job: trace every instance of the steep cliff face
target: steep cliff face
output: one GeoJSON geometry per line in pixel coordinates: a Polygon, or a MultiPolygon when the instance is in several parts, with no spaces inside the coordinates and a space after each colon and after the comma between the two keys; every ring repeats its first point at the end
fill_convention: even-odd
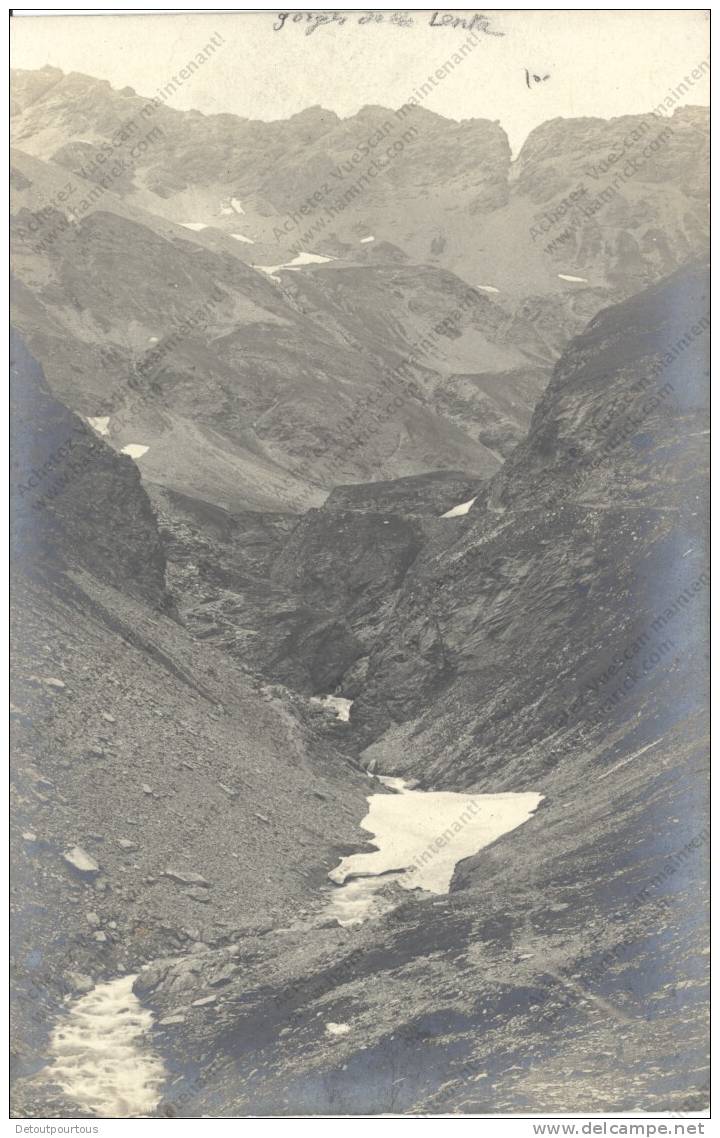
{"type": "Polygon", "coordinates": [[[171,605],[165,587],[165,557],[155,517],[135,463],[128,457],[116,454],[96,433],[51,394],[39,364],[30,354],[20,335],[11,331],[10,392],[13,427],[11,470],[14,560],[17,565],[32,566],[33,570],[81,567],[161,610],[171,605]]]}
{"type": "Polygon", "coordinates": [[[379,721],[399,723],[377,747],[385,761],[433,779],[451,777],[458,785],[494,770],[548,764],[569,730],[592,735],[629,725],[642,705],[641,744],[656,735],[669,712],[667,686],[685,689],[699,661],[688,645],[701,627],[705,590],[705,473],[707,452],[707,286],[703,270],[692,268],[599,315],[565,352],[533,418],[530,434],[465,517],[446,520],[454,535],[431,541],[406,576],[393,616],[370,658],[367,686],[357,700],[353,717],[376,735],[379,721]],[[412,734],[412,759],[398,744],[412,734]]]}
{"type": "Polygon", "coordinates": [[[653,115],[621,117],[608,121],[598,119],[552,120],[531,132],[514,167],[514,200],[532,208],[531,243],[542,251],[559,272],[586,274],[593,283],[632,291],[662,277],[701,252],[707,233],[707,172],[708,152],[707,111],[701,107],[683,107],[667,118],[653,115]]]}
{"type": "Polygon", "coordinates": [[[446,510],[478,494],[482,481],[454,471],[383,482],[336,487],[320,509],[309,511],[301,520],[290,515],[226,514],[204,503],[151,489],[157,505],[169,561],[169,581],[183,619],[196,636],[221,646],[268,677],[307,694],[325,694],[337,691],[352,699],[364,676],[370,651],[389,616],[406,574],[446,510]]]}

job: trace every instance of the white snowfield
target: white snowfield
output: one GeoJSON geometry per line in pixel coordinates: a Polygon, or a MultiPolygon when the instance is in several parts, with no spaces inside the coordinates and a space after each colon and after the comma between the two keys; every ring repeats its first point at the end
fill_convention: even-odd
{"type": "Polygon", "coordinates": [[[581,277],[565,274],[561,273],[557,274],[560,279],[571,282],[582,283],[588,283],[587,279],[581,277]]]}
{"type": "Polygon", "coordinates": [[[343,925],[359,923],[378,910],[378,893],[389,885],[407,890],[419,889],[436,894],[447,893],[457,864],[521,825],[531,817],[544,797],[536,792],[477,794],[407,790],[400,779],[400,793],[368,795],[369,811],[359,825],[373,835],[372,844],[377,847],[373,852],[354,854],[342,859],[338,867],[329,873],[330,879],[342,887],[332,898],[330,910],[343,925]]]}
{"type": "Polygon", "coordinates": [[[374,236],[368,236],[361,239],[360,243],[367,243],[372,242],[376,239],[375,238],[374,236]]]}
{"type": "Polygon", "coordinates": [[[143,456],[148,450],[150,447],[138,444],[129,444],[122,448],[120,453],[127,455],[134,459],[137,459],[143,456]]]}
{"type": "Polygon", "coordinates": [[[230,204],[232,208],[236,213],[241,215],[245,213],[241,203],[238,199],[233,197],[230,201],[230,204]]]}
{"type": "Polygon", "coordinates": [[[273,276],[279,271],[288,269],[297,270],[308,264],[316,264],[330,262],[338,258],[324,256],[312,253],[301,252],[292,261],[282,264],[274,266],[264,266],[258,265],[252,266],[259,270],[273,276]]]}
{"type": "Polygon", "coordinates": [[[233,233],[229,236],[238,241],[239,241],[253,245],[255,242],[250,238],[243,234],[239,233],[233,233]]]}
{"type": "Polygon", "coordinates": [[[497,287],[489,285],[481,285],[479,284],[475,286],[480,290],[492,293],[498,293],[501,291],[497,287]]]}
{"type": "Polygon", "coordinates": [[[441,515],[441,518],[451,518],[466,515],[476,501],[477,495],[469,500],[454,507],[441,515]]]}
{"type": "Polygon", "coordinates": [[[195,231],[199,231],[209,227],[207,224],[198,222],[190,222],[188,223],[181,223],[182,226],[191,230],[195,231]]]}
{"type": "Polygon", "coordinates": [[[110,419],[109,415],[104,417],[88,417],[87,421],[92,428],[99,434],[106,437],[109,433],[109,425],[110,419]]]}
{"type": "Polygon", "coordinates": [[[145,1043],[144,1037],[152,1026],[152,1013],[142,1006],[131,989],[137,976],[129,975],[96,986],[91,992],[72,1003],[58,1021],[51,1038],[52,1062],[47,1072],[72,1101],[94,1116],[127,1118],[150,1116],[161,1096],[159,1091],[167,1075],[163,1062],[145,1043]]]}

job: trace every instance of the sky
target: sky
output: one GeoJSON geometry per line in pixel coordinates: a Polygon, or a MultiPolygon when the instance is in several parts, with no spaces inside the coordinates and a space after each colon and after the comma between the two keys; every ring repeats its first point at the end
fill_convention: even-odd
{"type": "MultiPolygon", "coordinates": [[[[367,20],[367,11],[338,10],[339,19],[317,26],[301,12],[284,19],[276,11],[126,15],[17,15],[11,21],[11,65],[31,69],[49,65],[106,79],[115,87],[132,86],[140,95],[153,95],[216,35],[217,50],[168,100],[169,105],[208,113],[229,112],[252,119],[283,119],[308,107],[321,105],[345,118],[369,103],[397,109],[469,39],[470,31],[449,23],[454,18],[471,19],[472,10],[377,10],[383,21],[367,20]]],[[[422,98],[422,106],[452,119],[485,118],[501,122],[516,152],[533,127],[555,117],[611,116],[652,111],[687,78],[690,90],[674,103],[709,104],[709,76],[692,80],[692,71],[709,56],[709,23],[705,10],[692,10],[484,11],[486,28],[501,35],[475,31],[472,50],[422,98]]]]}

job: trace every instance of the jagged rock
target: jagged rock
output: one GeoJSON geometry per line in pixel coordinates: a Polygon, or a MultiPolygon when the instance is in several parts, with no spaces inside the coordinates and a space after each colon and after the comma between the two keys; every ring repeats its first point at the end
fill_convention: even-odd
{"type": "Polygon", "coordinates": [[[162,875],[179,884],[199,887],[209,889],[212,885],[202,875],[195,873],[182,872],[170,869],[166,869],[162,875]]]}
{"type": "Polygon", "coordinates": [[[47,677],[31,676],[29,678],[31,683],[45,686],[53,690],[61,691],[66,690],[66,686],[65,682],[58,678],[54,677],[47,677]]]}
{"type": "Polygon", "coordinates": [[[208,987],[220,987],[225,985],[232,981],[236,974],[237,970],[236,966],[232,965],[228,965],[222,969],[207,980],[208,987]]]}
{"type": "Polygon", "coordinates": [[[215,995],[209,995],[209,996],[200,998],[192,1002],[192,1007],[201,1007],[208,1006],[212,1005],[216,1003],[218,997],[215,995]]]}
{"type": "Polygon", "coordinates": [[[63,860],[74,870],[78,873],[86,877],[96,877],[100,872],[100,867],[96,861],[80,846],[75,846],[67,850],[63,855],[63,860]]]}
{"type": "Polygon", "coordinates": [[[91,927],[98,928],[101,922],[99,916],[96,912],[92,911],[86,913],[86,920],[91,927]]]}
{"type": "Polygon", "coordinates": [[[234,789],[220,782],[219,781],[218,785],[230,798],[234,799],[238,797],[240,792],[236,789],[234,789]]]}
{"type": "Polygon", "coordinates": [[[117,844],[124,850],[130,852],[138,849],[139,848],[137,843],[131,840],[123,838],[119,838],[117,844]]]}
{"type": "Polygon", "coordinates": [[[91,977],[81,973],[75,972],[68,972],[65,977],[67,984],[72,991],[77,994],[85,994],[91,991],[94,986],[94,982],[91,977]]]}
{"type": "Polygon", "coordinates": [[[168,959],[160,959],[142,968],[133,984],[133,992],[141,999],[147,998],[166,978],[171,970],[171,965],[168,959]]]}

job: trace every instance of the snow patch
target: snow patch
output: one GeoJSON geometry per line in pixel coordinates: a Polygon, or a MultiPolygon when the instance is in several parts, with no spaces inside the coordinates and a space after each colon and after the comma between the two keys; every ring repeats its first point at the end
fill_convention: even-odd
{"type": "Polygon", "coordinates": [[[497,287],[488,285],[476,285],[476,288],[491,293],[498,293],[501,291],[497,287]]]}
{"type": "Polygon", "coordinates": [[[110,419],[109,415],[104,417],[88,417],[87,421],[92,428],[103,437],[109,435],[109,425],[110,419]]]}
{"type": "Polygon", "coordinates": [[[161,1098],[160,1089],[167,1075],[162,1060],[149,1049],[144,1039],[154,1022],[151,1012],[143,1007],[132,991],[135,974],[96,985],[91,992],[71,1004],[54,1029],[51,1039],[52,1062],[47,1069],[47,1076],[90,1116],[131,1118],[149,1117],[161,1098]]]}
{"type": "Polygon", "coordinates": [[[241,203],[237,198],[231,198],[230,203],[231,207],[236,213],[241,215],[245,213],[241,203]]]}
{"type": "Polygon", "coordinates": [[[477,498],[477,495],[469,500],[454,507],[441,515],[441,518],[449,518],[466,515],[473,505],[477,498]]]}
{"type": "Polygon", "coordinates": [[[311,697],[310,702],[318,704],[335,710],[337,719],[344,722],[350,721],[350,709],[354,701],[336,696],[328,695],[323,697],[311,697]]]}
{"type": "Polygon", "coordinates": [[[240,233],[232,233],[230,236],[234,239],[243,242],[248,243],[252,245],[256,243],[252,239],[240,233]]]}
{"type": "Polygon", "coordinates": [[[302,252],[291,261],[286,263],[274,266],[263,266],[257,265],[253,267],[272,276],[281,270],[291,269],[295,270],[309,264],[324,263],[331,261],[338,259],[337,258],[302,252]]]}
{"type": "Polygon", "coordinates": [[[191,230],[195,231],[199,231],[204,229],[208,227],[206,223],[193,222],[191,223],[181,223],[182,226],[191,230]]]}
{"type": "Polygon", "coordinates": [[[374,852],[353,854],[342,859],[338,867],[329,873],[329,878],[341,887],[333,895],[329,910],[343,926],[361,923],[369,916],[396,906],[398,889],[423,891],[436,894],[447,894],[457,864],[526,822],[544,797],[536,792],[485,794],[412,791],[399,779],[400,793],[367,796],[369,811],[359,825],[373,835],[374,852]]]}
{"type": "Polygon", "coordinates": [[[120,453],[127,455],[134,459],[137,459],[143,456],[148,450],[148,446],[137,444],[129,444],[122,448],[120,453]]]}
{"type": "Polygon", "coordinates": [[[374,236],[368,236],[361,239],[359,243],[365,243],[372,242],[376,239],[375,238],[374,236]]]}
{"type": "Polygon", "coordinates": [[[571,282],[582,283],[588,283],[587,279],[581,277],[565,274],[561,273],[557,274],[560,279],[571,282]]]}

